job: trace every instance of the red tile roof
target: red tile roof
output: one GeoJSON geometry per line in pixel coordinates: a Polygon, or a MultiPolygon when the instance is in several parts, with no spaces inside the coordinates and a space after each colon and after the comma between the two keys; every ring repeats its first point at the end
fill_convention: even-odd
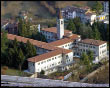
{"type": "Polygon", "coordinates": [[[64,49],[60,48],[62,49],[59,49],[46,53],[39,55],[34,57],[28,58],[28,61],[32,62],[36,62],[44,60],[52,57],[63,53],[68,53],[72,52],[72,50],[68,50],[64,49]]]}
{"type": "Polygon", "coordinates": [[[49,45],[59,46],[64,44],[72,42],[73,41],[67,38],[63,38],[65,39],[62,39],[49,43],[49,45]]]}
{"type": "Polygon", "coordinates": [[[44,60],[48,58],[50,58],[59,54],[62,54],[62,51],[60,50],[56,50],[46,53],[33,57],[29,58],[28,61],[32,62],[36,62],[44,60]]]}
{"type": "Polygon", "coordinates": [[[29,42],[36,46],[40,46],[46,44],[47,44],[47,43],[36,40],[35,40],[28,38],[23,37],[11,34],[7,34],[8,38],[8,39],[13,40],[16,38],[18,42],[19,41],[20,42],[27,43],[27,40],[31,41],[29,42]]]}
{"type": "MultiPolygon", "coordinates": [[[[58,47],[56,47],[47,43],[36,40],[31,39],[19,36],[11,34],[7,34],[7,38],[11,40],[14,40],[16,37],[17,41],[25,43],[27,43],[27,40],[29,40],[31,44],[35,45],[35,46],[49,50],[52,50],[50,52],[37,56],[33,57],[28,59],[28,61],[35,62],[43,60],[56,55],[64,53],[65,54],[72,52],[72,50],[63,49],[58,47]]],[[[2,36],[2,33],[1,34],[2,36]]]]}
{"type": "Polygon", "coordinates": [[[81,40],[80,43],[84,43],[93,45],[98,46],[108,42],[99,40],[89,39],[83,39],[85,40],[81,40]]]}
{"type": "MultiPolygon", "coordinates": [[[[56,27],[52,27],[50,28],[44,28],[40,30],[44,31],[51,32],[56,34],[57,32],[57,28],[56,27]]],[[[64,36],[68,33],[72,33],[72,31],[66,30],[64,30],[64,36]]]]}

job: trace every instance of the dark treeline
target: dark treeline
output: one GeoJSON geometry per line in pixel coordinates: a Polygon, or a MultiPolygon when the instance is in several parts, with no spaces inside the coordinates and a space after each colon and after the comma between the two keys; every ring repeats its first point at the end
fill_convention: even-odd
{"type": "Polygon", "coordinates": [[[40,33],[39,33],[37,28],[33,30],[29,29],[31,28],[29,27],[33,25],[28,21],[26,22],[25,20],[19,19],[18,30],[18,35],[21,36],[34,39],[37,40],[45,42],[47,42],[46,38],[45,37],[45,36],[40,33]]]}
{"type": "Polygon", "coordinates": [[[108,23],[105,27],[105,24],[102,22],[98,22],[98,21],[93,23],[92,27],[89,23],[84,24],[79,20],[81,19],[77,17],[73,19],[70,19],[67,26],[67,29],[72,31],[73,33],[81,35],[82,39],[88,38],[93,39],[107,41],[109,41],[109,25],[108,23]]]}
{"type": "Polygon", "coordinates": [[[5,65],[13,68],[20,69],[20,70],[23,69],[27,69],[28,67],[27,59],[31,57],[36,56],[36,49],[28,40],[26,44],[25,44],[21,42],[18,42],[15,38],[12,42],[12,40],[8,40],[7,37],[7,33],[3,33],[2,37],[1,38],[1,65],[5,65]]]}

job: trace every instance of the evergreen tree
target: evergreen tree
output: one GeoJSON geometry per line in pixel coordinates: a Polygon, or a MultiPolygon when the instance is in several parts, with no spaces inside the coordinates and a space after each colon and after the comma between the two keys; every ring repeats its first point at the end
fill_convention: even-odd
{"type": "Polygon", "coordinates": [[[45,73],[45,71],[44,70],[40,70],[42,71],[39,73],[44,75],[45,73]]]}
{"type": "Polygon", "coordinates": [[[8,42],[9,42],[7,38],[7,33],[6,32],[2,32],[1,41],[1,64],[5,64],[6,63],[5,59],[6,60],[7,53],[6,53],[8,46],[8,42]]]}
{"type": "Polygon", "coordinates": [[[18,49],[19,44],[16,38],[15,38],[13,42],[13,47],[17,47],[18,49]]]}
{"type": "Polygon", "coordinates": [[[81,23],[81,21],[79,17],[77,17],[73,19],[73,21],[75,25],[76,29],[76,33],[79,34],[81,23]]]}
{"type": "Polygon", "coordinates": [[[92,64],[93,58],[93,53],[90,49],[87,53],[89,59],[92,64]]]}
{"type": "Polygon", "coordinates": [[[87,54],[85,54],[84,59],[84,64],[86,65],[90,64],[89,59],[87,54]]]}
{"type": "Polygon", "coordinates": [[[14,56],[15,52],[13,48],[9,48],[8,51],[8,56],[6,62],[7,65],[13,67],[13,65],[15,58],[14,56]]]}
{"type": "Polygon", "coordinates": [[[104,9],[103,8],[103,7],[100,1],[96,1],[92,8],[92,9],[98,13],[100,13],[100,10],[104,9]]]}
{"type": "Polygon", "coordinates": [[[17,63],[20,65],[18,65],[21,72],[21,68],[23,63],[25,59],[25,58],[21,49],[20,47],[17,59],[17,63]]]}
{"type": "Polygon", "coordinates": [[[67,29],[73,31],[71,32],[76,33],[76,29],[75,25],[72,20],[70,20],[67,26],[67,29]]]}
{"type": "Polygon", "coordinates": [[[97,28],[96,25],[93,31],[94,37],[94,39],[98,40],[102,39],[100,37],[100,33],[97,28]]]}
{"type": "Polygon", "coordinates": [[[27,59],[31,57],[36,56],[36,49],[29,41],[29,39],[26,44],[25,49],[26,53],[25,51],[26,56],[25,54],[25,59],[23,64],[23,68],[26,69],[28,68],[28,64],[27,59]]]}
{"type": "Polygon", "coordinates": [[[83,52],[80,58],[81,62],[85,60],[84,59],[86,55],[84,52],[83,52]]]}

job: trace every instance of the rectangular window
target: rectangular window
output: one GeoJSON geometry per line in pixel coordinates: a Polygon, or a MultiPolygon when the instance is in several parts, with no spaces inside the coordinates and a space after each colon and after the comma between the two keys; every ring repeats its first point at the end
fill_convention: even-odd
{"type": "Polygon", "coordinates": [[[67,60],[68,59],[68,55],[66,55],[67,60]]]}

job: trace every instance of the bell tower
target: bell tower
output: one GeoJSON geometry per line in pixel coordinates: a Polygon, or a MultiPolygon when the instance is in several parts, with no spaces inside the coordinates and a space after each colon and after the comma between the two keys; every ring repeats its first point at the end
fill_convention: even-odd
{"type": "Polygon", "coordinates": [[[59,13],[57,21],[57,35],[58,39],[62,39],[64,35],[64,20],[62,16],[61,11],[59,11],[59,13]]]}

